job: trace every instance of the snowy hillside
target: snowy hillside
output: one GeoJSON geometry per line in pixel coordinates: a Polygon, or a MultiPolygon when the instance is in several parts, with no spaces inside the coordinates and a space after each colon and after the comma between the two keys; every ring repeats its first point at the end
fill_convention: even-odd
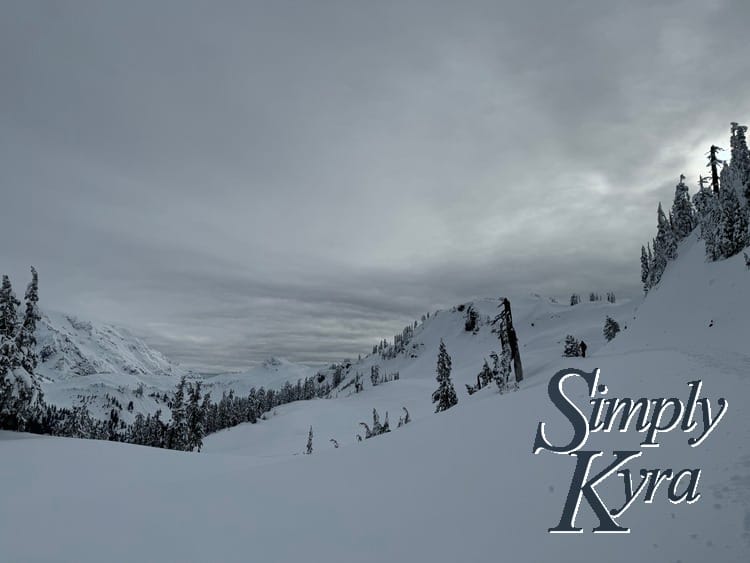
{"type": "Polygon", "coordinates": [[[42,376],[42,386],[46,401],[62,408],[85,404],[94,417],[105,418],[114,407],[119,410],[121,420],[129,423],[138,412],[147,413],[166,408],[163,394],[172,392],[178,378],[187,372],[127,330],[109,325],[82,320],[74,316],[55,312],[44,312],[37,330],[38,373],[42,376]]]}
{"type": "MultiPolygon", "coordinates": [[[[204,452],[240,452],[262,456],[290,456],[302,451],[310,424],[323,443],[333,439],[341,445],[355,443],[362,432],[361,421],[371,425],[373,407],[383,418],[388,412],[391,428],[395,427],[405,407],[413,420],[432,416],[435,409],[430,396],[435,387],[435,367],[440,339],[444,340],[453,364],[452,378],[459,397],[459,405],[477,400],[480,396],[496,394],[496,387],[486,388],[472,396],[468,396],[465,384],[474,384],[485,359],[489,359],[492,352],[499,350],[499,340],[492,323],[499,311],[500,298],[478,300],[470,303],[479,314],[478,328],[474,331],[464,330],[468,304],[435,313],[418,325],[404,351],[390,358],[391,347],[382,354],[371,354],[348,366],[343,384],[333,394],[333,399],[286,405],[274,409],[273,424],[243,425],[211,435],[205,441],[204,452]],[[372,386],[371,371],[376,366],[381,376],[399,374],[399,379],[372,386]],[[365,390],[357,394],[352,383],[358,373],[365,390]]],[[[587,342],[590,353],[605,345],[602,329],[606,315],[612,316],[625,327],[633,316],[634,307],[632,303],[583,302],[573,307],[534,295],[523,297],[512,298],[514,322],[519,338],[526,377],[532,381],[539,375],[545,376],[560,363],[565,335],[571,334],[587,342]]]]}
{"type": "Polygon", "coordinates": [[[40,321],[37,334],[37,348],[40,361],[40,372],[51,379],[61,379],[98,374],[143,375],[168,375],[181,374],[183,371],[160,353],[150,348],[140,339],[123,329],[107,325],[81,320],[73,316],[60,313],[45,312],[40,321]]]}
{"type": "Polygon", "coordinates": [[[316,374],[316,369],[306,365],[292,362],[284,358],[277,358],[273,357],[266,360],[259,365],[242,372],[234,372],[205,375],[202,378],[208,390],[220,395],[223,390],[233,389],[237,394],[246,395],[252,387],[258,388],[263,387],[267,389],[277,389],[287,382],[293,382],[316,374]]]}
{"type": "MultiPolygon", "coordinates": [[[[750,413],[743,404],[750,399],[750,354],[745,343],[750,330],[750,276],[740,256],[715,264],[704,263],[702,243],[689,238],[680,246],[678,259],[670,263],[661,283],[643,302],[559,304],[537,297],[512,298],[515,325],[521,342],[526,377],[519,391],[501,395],[491,386],[469,396],[463,384],[473,383],[485,357],[498,345],[488,321],[497,311],[497,299],[480,300],[472,304],[481,314],[477,333],[464,330],[465,310],[442,311],[418,325],[404,351],[389,360],[374,353],[351,365],[336,397],[281,405],[267,421],[242,425],[208,437],[202,454],[189,454],[121,444],[0,433],[0,479],[15,486],[0,488],[0,542],[9,561],[101,561],[167,560],[192,561],[365,561],[495,562],[510,554],[513,561],[598,561],[741,562],[750,555],[750,413]],[[555,371],[570,367],[601,370],[600,381],[609,387],[608,397],[677,397],[686,402],[690,381],[701,379],[716,416],[719,397],[728,399],[727,415],[699,448],[687,446],[701,428],[659,434],[660,448],[650,448],[630,466],[636,480],[640,468],[702,468],[696,503],[670,504],[664,484],[650,504],[638,499],[620,520],[632,533],[600,536],[590,534],[598,521],[584,500],[577,520],[583,534],[555,535],[546,532],[559,521],[576,459],[544,452],[532,455],[532,444],[539,421],[548,421],[550,440],[566,439],[570,426],[550,402],[546,385],[555,371]],[[452,358],[458,406],[436,415],[429,396],[435,387],[436,348],[442,337],[452,358]],[[359,421],[371,422],[371,411],[389,412],[392,432],[358,443],[359,421]],[[589,343],[589,358],[561,358],[562,340],[569,333],[589,343]],[[616,318],[624,330],[609,344],[600,332],[606,314],[616,318]],[[399,372],[399,378],[373,386],[368,376],[375,364],[383,375],[399,372]],[[359,371],[365,388],[357,394],[345,384],[359,371]],[[402,405],[409,409],[413,422],[396,429],[402,405]],[[310,425],[314,433],[314,454],[302,455],[310,425]]],[[[591,435],[587,448],[604,450],[608,459],[613,449],[636,449],[644,434],[629,432],[591,435]]],[[[623,480],[615,476],[597,489],[612,508],[623,503],[623,480]]],[[[584,383],[571,383],[569,394],[587,416],[591,410],[584,383]]],[[[272,379],[276,366],[266,365],[259,374],[272,379]]]]}

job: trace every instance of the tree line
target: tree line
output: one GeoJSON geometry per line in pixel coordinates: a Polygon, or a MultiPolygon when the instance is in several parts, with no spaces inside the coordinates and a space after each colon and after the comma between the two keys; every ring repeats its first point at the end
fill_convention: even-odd
{"type": "Polygon", "coordinates": [[[720,147],[712,146],[708,154],[708,166],[711,170],[711,177],[699,176],[697,193],[690,199],[688,187],[685,183],[685,176],[681,175],[675,190],[674,200],[668,215],[664,211],[660,202],[657,209],[657,234],[652,240],[641,248],[641,282],[646,293],[658,284],[668,263],[676,258],[678,244],[696,229],[705,244],[706,257],[711,262],[736,256],[750,245],[750,154],[746,139],[747,126],[732,122],[730,128],[730,159],[726,161],[718,158],[720,147]]]}

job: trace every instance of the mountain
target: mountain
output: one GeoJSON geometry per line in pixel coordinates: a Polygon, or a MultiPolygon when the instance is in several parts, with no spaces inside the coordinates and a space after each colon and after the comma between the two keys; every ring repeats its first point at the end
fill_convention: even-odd
{"type": "Polygon", "coordinates": [[[212,394],[221,396],[222,391],[232,389],[237,394],[247,395],[251,388],[278,389],[287,382],[293,383],[316,374],[316,368],[290,361],[284,358],[271,357],[256,366],[243,371],[204,375],[202,379],[206,387],[212,394]]]}
{"type": "Polygon", "coordinates": [[[41,375],[45,401],[65,408],[84,403],[95,418],[106,419],[114,408],[118,411],[119,419],[129,425],[138,413],[147,414],[161,410],[163,419],[169,420],[169,401],[180,377],[203,380],[207,391],[217,398],[231,389],[237,394],[247,394],[251,387],[280,388],[286,381],[295,382],[315,373],[315,368],[277,358],[270,358],[261,364],[242,372],[205,375],[189,372],[147,345],[144,341],[123,328],[81,319],[72,315],[48,311],[43,313],[37,329],[37,350],[40,361],[37,372],[41,375]]]}
{"type": "Polygon", "coordinates": [[[105,324],[93,323],[74,316],[55,312],[43,312],[37,331],[37,348],[40,361],[40,373],[46,377],[53,380],[90,376],[97,374],[110,374],[126,376],[155,375],[159,376],[182,375],[184,371],[160,353],[150,348],[140,339],[124,329],[105,324]]]}

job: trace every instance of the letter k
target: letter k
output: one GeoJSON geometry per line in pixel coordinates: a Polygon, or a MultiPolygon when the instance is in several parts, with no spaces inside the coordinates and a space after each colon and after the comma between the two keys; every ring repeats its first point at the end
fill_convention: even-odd
{"type": "Polygon", "coordinates": [[[599,526],[593,529],[593,533],[629,533],[630,529],[619,526],[595,490],[597,485],[615,472],[628,461],[641,455],[642,451],[614,451],[615,460],[608,466],[594,477],[586,482],[593,459],[602,455],[602,451],[585,451],[581,450],[570,454],[577,457],[577,462],[569,491],[558,526],[548,529],[548,533],[582,533],[582,528],[575,527],[575,521],[581,501],[582,494],[587,501],[599,520],[599,526]]]}

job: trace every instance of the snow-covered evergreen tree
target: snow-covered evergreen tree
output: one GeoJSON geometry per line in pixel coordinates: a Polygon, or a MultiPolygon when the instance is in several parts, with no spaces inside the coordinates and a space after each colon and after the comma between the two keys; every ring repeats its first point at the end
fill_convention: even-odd
{"type": "Polygon", "coordinates": [[[310,426],[308,436],[305,454],[309,455],[313,453],[313,431],[312,426],[310,426]]]}
{"type": "Polygon", "coordinates": [[[478,380],[480,384],[480,388],[484,387],[490,383],[494,379],[494,375],[492,370],[489,365],[485,358],[482,369],[478,376],[478,380]]]}
{"type": "Polygon", "coordinates": [[[452,366],[451,358],[447,352],[445,345],[441,338],[437,363],[437,373],[438,389],[432,394],[432,402],[437,403],[436,412],[440,412],[448,409],[457,404],[458,401],[456,393],[450,377],[452,366]]]}
{"type": "MultiPolygon", "coordinates": [[[[718,236],[721,219],[721,209],[718,198],[709,187],[702,185],[700,190],[693,197],[693,202],[696,210],[697,220],[700,230],[700,238],[704,240],[707,259],[712,261],[717,260],[720,256],[720,248],[718,242],[719,236],[718,236]]],[[[703,177],[699,180],[703,183],[703,177]]]]}
{"type": "Polygon", "coordinates": [[[745,205],[750,205],[750,151],[748,148],[746,138],[747,127],[734,122],[731,125],[730,134],[731,160],[730,165],[733,170],[733,174],[736,179],[736,188],[740,197],[744,196],[745,200],[745,205]]]}
{"type": "MultiPolygon", "coordinates": [[[[168,428],[167,445],[168,449],[181,450],[187,450],[189,446],[188,430],[185,400],[185,393],[186,381],[184,375],[178,384],[172,403],[171,412],[171,421],[168,428]]],[[[226,415],[228,418],[229,402],[226,395],[224,398],[226,404],[225,409],[226,415]]],[[[226,424],[229,425],[229,420],[226,424]]]]}
{"type": "Polygon", "coordinates": [[[511,384],[512,366],[512,359],[510,350],[508,345],[505,342],[499,356],[495,356],[496,360],[495,377],[495,382],[501,394],[517,388],[517,384],[514,380],[511,384]]]}
{"type": "Polygon", "coordinates": [[[25,296],[25,311],[24,318],[18,331],[16,338],[17,346],[22,358],[21,363],[22,367],[30,374],[34,374],[38,361],[36,350],[36,339],[35,335],[37,322],[41,319],[37,304],[39,299],[38,294],[38,275],[36,269],[32,267],[31,269],[32,279],[27,288],[25,296]]]}
{"type": "Polygon", "coordinates": [[[469,305],[466,310],[465,319],[465,331],[470,332],[474,332],[478,327],[479,315],[472,305],[469,305]]]}
{"type": "Polygon", "coordinates": [[[36,322],[39,318],[37,305],[38,299],[38,279],[35,271],[32,267],[32,280],[26,294],[26,311],[23,322],[19,325],[18,320],[18,308],[20,301],[15,297],[9,278],[4,275],[0,289],[0,428],[16,430],[25,430],[28,424],[41,417],[41,408],[42,394],[40,382],[35,372],[36,364],[35,336],[36,322]]]}
{"type": "Polygon", "coordinates": [[[608,342],[615,338],[616,334],[620,332],[620,328],[619,323],[612,318],[607,315],[605,322],[603,330],[603,334],[608,342]]]}
{"type": "Polygon", "coordinates": [[[690,234],[695,226],[695,220],[693,207],[691,202],[687,185],[684,182],[685,176],[681,174],[680,180],[676,187],[674,200],[671,212],[672,219],[671,224],[676,242],[679,242],[690,234]]]}
{"type": "Polygon", "coordinates": [[[641,252],[641,282],[643,287],[644,293],[647,293],[650,288],[650,262],[645,246],[642,245],[641,252]]]}
{"type": "Polygon", "coordinates": [[[718,231],[718,245],[720,258],[728,258],[742,251],[748,245],[748,224],[747,213],[740,203],[737,190],[737,180],[725,167],[722,171],[722,178],[727,178],[728,182],[720,192],[719,199],[721,211],[720,218],[720,227],[718,231]]]}
{"type": "Polygon", "coordinates": [[[580,356],[580,343],[574,336],[569,334],[565,337],[563,356],[566,357],[576,357],[580,356]]]}
{"type": "Polygon", "coordinates": [[[7,275],[2,275],[2,285],[0,288],[0,336],[10,340],[15,337],[16,330],[18,319],[18,308],[21,303],[16,297],[9,278],[7,275]]]}
{"type": "Polygon", "coordinates": [[[372,435],[378,435],[382,433],[382,426],[380,422],[379,415],[374,407],[373,410],[373,422],[372,435]]]}
{"type": "Polygon", "coordinates": [[[189,384],[188,391],[189,400],[186,409],[187,439],[186,448],[188,451],[201,450],[205,433],[206,410],[204,410],[206,404],[201,402],[201,391],[202,383],[199,381],[194,384],[189,384]]]}
{"type": "Polygon", "coordinates": [[[658,223],[657,230],[657,235],[654,240],[653,251],[653,259],[649,268],[649,286],[654,287],[659,283],[668,262],[676,258],[677,241],[667,218],[662,209],[661,203],[659,203],[657,214],[658,223]]]}

